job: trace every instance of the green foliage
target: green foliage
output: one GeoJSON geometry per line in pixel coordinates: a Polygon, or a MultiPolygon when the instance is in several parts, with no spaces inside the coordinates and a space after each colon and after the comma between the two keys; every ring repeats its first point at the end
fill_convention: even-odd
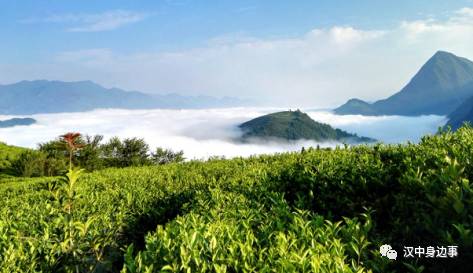
{"type": "Polygon", "coordinates": [[[11,165],[14,160],[16,160],[21,153],[27,150],[26,148],[17,147],[4,144],[4,143],[0,142],[0,173],[5,173],[10,174],[11,172],[11,165]]]}
{"type": "Polygon", "coordinates": [[[103,152],[103,157],[105,158],[106,166],[117,167],[141,166],[150,164],[149,155],[149,147],[143,139],[133,138],[127,138],[122,141],[116,137],[111,139],[110,139],[108,143],[104,144],[102,148],[103,152]]]}
{"type": "Polygon", "coordinates": [[[83,146],[77,153],[75,157],[77,160],[77,165],[89,171],[102,169],[105,165],[101,157],[102,153],[101,141],[103,140],[103,136],[99,135],[92,136],[86,135],[85,137],[80,139],[80,142],[83,146]]]}
{"type": "Polygon", "coordinates": [[[204,199],[209,201],[198,203],[191,213],[179,217],[165,226],[158,226],[157,231],[146,237],[146,249],[133,256],[131,246],[126,256],[124,272],[264,272],[372,272],[364,268],[359,258],[353,257],[347,258],[354,243],[352,238],[366,238],[368,230],[356,220],[333,223],[315,215],[311,212],[298,210],[292,211],[280,194],[269,193],[258,200],[251,200],[243,194],[211,190],[204,199]]]}
{"type": "Polygon", "coordinates": [[[28,150],[29,151],[22,152],[17,159],[13,162],[12,167],[14,171],[18,176],[29,177],[35,177],[44,176],[46,156],[45,154],[38,151],[28,150]]]}
{"type": "Polygon", "coordinates": [[[470,182],[473,178],[473,129],[466,127],[454,132],[443,132],[439,135],[425,137],[419,144],[362,146],[350,148],[324,149],[307,149],[302,152],[228,160],[193,161],[179,164],[111,169],[90,173],[69,173],[68,179],[62,180],[56,178],[14,179],[0,184],[0,269],[4,272],[335,272],[470,272],[473,265],[473,191],[470,182]],[[459,245],[459,257],[455,259],[402,259],[402,245],[459,245]],[[379,255],[379,246],[387,243],[398,249],[399,261],[391,261],[379,255]]]}
{"type": "MultiPolygon", "coordinates": [[[[38,236],[43,240],[38,242],[37,237],[23,237],[22,241],[28,244],[31,250],[38,249],[36,255],[45,255],[46,259],[41,262],[36,264],[36,270],[40,270],[44,272],[90,272],[95,271],[104,265],[103,259],[104,247],[107,245],[113,245],[110,234],[102,234],[93,228],[97,218],[94,214],[84,218],[77,214],[77,205],[83,197],[77,190],[82,170],[78,169],[70,169],[64,178],[60,179],[50,190],[51,198],[52,201],[46,202],[45,208],[50,218],[46,228],[38,231],[38,236]]],[[[39,256],[33,256],[30,261],[34,264],[39,256]]]]}
{"type": "MultiPolygon", "coordinates": [[[[112,138],[106,143],[102,143],[103,139],[102,135],[87,136],[79,136],[76,141],[82,148],[72,151],[72,163],[88,171],[92,171],[110,167],[119,167],[142,166],[157,164],[157,165],[180,162],[185,160],[183,151],[176,152],[158,147],[154,153],[149,152],[149,147],[143,139],[133,138],[129,138],[122,140],[116,137],[112,138]]],[[[47,176],[56,176],[64,174],[67,171],[70,154],[71,155],[66,142],[61,139],[57,139],[51,141],[39,144],[38,150],[32,150],[10,146],[0,143],[0,178],[14,176],[30,177],[47,176]]]]}
{"type": "Polygon", "coordinates": [[[169,149],[157,148],[155,152],[151,155],[151,160],[156,164],[160,165],[170,163],[177,163],[182,162],[185,160],[183,151],[175,152],[169,149]]]}
{"type": "Polygon", "coordinates": [[[41,149],[39,150],[26,150],[21,153],[17,158],[11,161],[11,173],[16,176],[27,177],[54,176],[58,175],[63,174],[66,167],[66,160],[64,157],[60,157],[52,156],[47,152],[41,149]]]}
{"type": "Polygon", "coordinates": [[[134,138],[128,138],[123,140],[123,143],[121,152],[121,156],[122,166],[141,166],[149,164],[148,154],[149,148],[148,144],[142,139],[134,138]]]}
{"type": "Polygon", "coordinates": [[[39,144],[38,150],[43,153],[46,154],[46,158],[50,161],[48,175],[57,175],[57,172],[64,171],[66,170],[68,163],[68,157],[69,155],[65,143],[59,139],[53,140],[48,142],[39,144]]]}

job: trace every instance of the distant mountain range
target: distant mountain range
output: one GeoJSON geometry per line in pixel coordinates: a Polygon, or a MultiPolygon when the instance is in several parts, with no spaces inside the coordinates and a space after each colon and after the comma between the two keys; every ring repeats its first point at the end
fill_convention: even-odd
{"type": "MultiPolygon", "coordinates": [[[[116,88],[106,88],[90,81],[69,82],[57,81],[37,80],[35,81],[24,81],[7,85],[0,85],[0,114],[7,115],[28,115],[42,113],[81,112],[102,108],[135,109],[154,109],[159,108],[172,109],[195,108],[217,108],[226,107],[249,106],[253,102],[229,97],[217,98],[205,96],[183,96],[175,94],[160,95],[148,94],[135,91],[127,91],[116,88]]],[[[387,98],[370,103],[354,98],[334,110],[335,114],[385,115],[398,115],[413,116],[434,114],[448,116],[449,120],[447,125],[455,129],[461,126],[465,120],[473,123],[473,62],[469,60],[444,51],[438,51],[427,61],[410,81],[402,90],[387,98]]]]}
{"type": "Polygon", "coordinates": [[[359,137],[356,135],[348,133],[339,129],[333,129],[330,125],[317,122],[311,119],[307,114],[298,110],[296,111],[286,111],[269,114],[256,118],[244,123],[239,126],[243,133],[242,138],[243,141],[250,141],[253,139],[261,139],[266,140],[270,139],[297,140],[306,139],[304,140],[327,141],[337,141],[349,143],[354,143],[373,142],[376,140],[365,137],[359,137]]]}
{"type": "Polygon", "coordinates": [[[439,51],[428,60],[411,80],[402,90],[386,99],[380,100],[373,103],[368,103],[359,99],[352,99],[343,105],[334,110],[336,114],[386,115],[402,115],[411,116],[435,114],[436,115],[449,115],[457,108],[468,99],[473,96],[473,62],[469,60],[444,51],[439,51]]]}
{"type": "Polygon", "coordinates": [[[4,128],[18,126],[27,126],[36,123],[36,120],[31,118],[13,118],[11,119],[0,121],[0,128],[4,128]]]}
{"type": "Polygon", "coordinates": [[[227,97],[219,98],[204,96],[187,97],[175,94],[161,95],[155,95],[132,91],[126,91],[116,88],[105,88],[91,81],[68,82],[56,81],[37,80],[35,81],[24,81],[13,84],[5,85],[0,85],[0,114],[17,115],[44,113],[73,112],[79,112],[102,108],[142,109],[165,108],[202,108],[225,107],[244,106],[250,102],[239,99],[227,97]]]}

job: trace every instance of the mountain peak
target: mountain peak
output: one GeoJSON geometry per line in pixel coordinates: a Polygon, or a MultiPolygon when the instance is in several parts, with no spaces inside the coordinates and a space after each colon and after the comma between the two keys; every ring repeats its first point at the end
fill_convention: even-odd
{"type": "Polygon", "coordinates": [[[431,57],[433,58],[437,58],[452,57],[459,58],[459,57],[452,53],[447,51],[439,50],[431,57]]]}
{"type": "MultiPolygon", "coordinates": [[[[457,69],[461,70],[470,69],[473,64],[473,62],[466,58],[461,57],[449,52],[445,51],[439,50],[426,62],[419,72],[420,72],[425,68],[433,67],[434,68],[442,68],[443,70],[450,69],[457,69]]],[[[471,72],[470,70],[466,72],[471,72]]]]}
{"type": "Polygon", "coordinates": [[[375,115],[376,111],[372,108],[371,104],[368,103],[360,99],[354,98],[350,99],[346,103],[339,107],[335,109],[335,113],[345,115],[352,114],[371,115],[375,115]]]}
{"type": "Polygon", "coordinates": [[[408,84],[401,92],[404,93],[408,92],[413,93],[422,93],[431,95],[440,95],[468,84],[473,83],[473,62],[465,58],[457,56],[451,53],[444,51],[437,51],[421,68],[408,84]]]}
{"type": "Polygon", "coordinates": [[[334,111],[340,114],[363,114],[386,115],[423,115],[430,114],[445,115],[450,113],[455,109],[466,99],[473,95],[473,62],[465,58],[457,56],[449,52],[445,51],[439,50],[426,62],[409,82],[400,92],[394,94],[386,99],[380,100],[372,104],[357,100],[351,100],[334,111]]]}

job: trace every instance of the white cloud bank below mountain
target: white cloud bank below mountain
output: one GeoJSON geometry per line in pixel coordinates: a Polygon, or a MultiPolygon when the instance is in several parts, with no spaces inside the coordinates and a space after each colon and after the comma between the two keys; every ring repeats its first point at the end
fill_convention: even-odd
{"type": "MultiPolygon", "coordinates": [[[[224,156],[228,158],[238,156],[248,156],[256,154],[269,154],[288,151],[294,151],[310,146],[333,147],[338,144],[333,142],[319,143],[312,141],[300,141],[292,143],[269,143],[247,144],[238,143],[232,140],[239,137],[238,124],[261,115],[285,109],[253,108],[229,108],[227,109],[180,110],[98,110],[82,113],[44,114],[31,116],[39,122],[35,125],[0,129],[0,141],[13,145],[29,147],[35,147],[39,143],[49,141],[66,132],[75,131],[90,135],[101,134],[107,139],[114,136],[122,138],[133,137],[144,138],[152,148],[161,147],[184,151],[187,158],[203,159],[212,156],[224,156]]],[[[338,116],[329,112],[319,111],[308,111],[309,115],[315,120],[364,136],[372,137],[388,143],[398,143],[408,141],[418,141],[422,135],[436,132],[437,128],[445,123],[445,118],[440,116],[404,117],[393,116],[381,117],[349,116],[338,116]]],[[[0,116],[1,120],[12,116],[0,116]]]]}

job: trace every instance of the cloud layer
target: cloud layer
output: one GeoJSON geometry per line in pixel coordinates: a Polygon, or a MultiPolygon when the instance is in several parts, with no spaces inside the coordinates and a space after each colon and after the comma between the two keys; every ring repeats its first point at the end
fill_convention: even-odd
{"type": "MultiPolygon", "coordinates": [[[[0,129],[0,141],[13,145],[35,147],[39,143],[51,140],[68,131],[78,131],[85,134],[102,134],[107,139],[113,136],[126,137],[142,137],[153,147],[163,147],[175,150],[183,150],[187,158],[207,158],[211,156],[223,156],[230,157],[272,153],[299,150],[303,147],[315,146],[319,144],[323,147],[333,147],[338,143],[318,143],[311,141],[301,141],[293,143],[277,143],[243,144],[232,141],[240,135],[237,125],[252,118],[279,110],[266,108],[232,108],[228,109],[180,110],[99,110],[82,113],[48,114],[33,115],[38,120],[37,124],[25,127],[20,126],[11,128],[0,129]]],[[[387,117],[338,116],[328,112],[318,111],[309,111],[309,115],[314,119],[360,135],[377,138],[389,143],[396,143],[409,141],[417,141],[422,135],[433,132],[444,123],[444,118],[439,116],[417,117],[387,117]]],[[[0,116],[1,120],[10,116],[0,116]]]]}
{"type": "Polygon", "coordinates": [[[39,19],[39,18],[23,20],[24,23],[58,23],[72,25],[72,26],[66,28],[66,31],[71,32],[97,32],[114,30],[123,26],[141,21],[147,17],[147,14],[139,12],[124,10],[114,10],[101,13],[91,14],[66,14],[54,15],[39,19]]]}

